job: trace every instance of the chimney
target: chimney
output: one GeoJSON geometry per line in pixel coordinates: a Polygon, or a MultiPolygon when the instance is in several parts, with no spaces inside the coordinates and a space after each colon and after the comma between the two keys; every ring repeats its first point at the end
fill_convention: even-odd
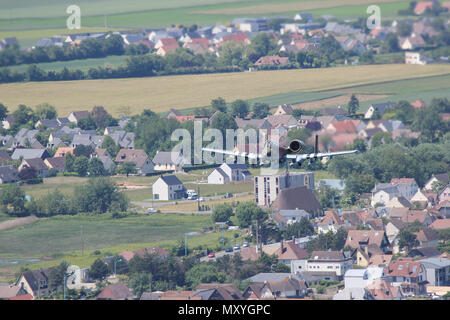
{"type": "Polygon", "coordinates": [[[283,240],[282,238],[280,242],[281,254],[283,254],[284,253],[284,249],[283,240]]]}

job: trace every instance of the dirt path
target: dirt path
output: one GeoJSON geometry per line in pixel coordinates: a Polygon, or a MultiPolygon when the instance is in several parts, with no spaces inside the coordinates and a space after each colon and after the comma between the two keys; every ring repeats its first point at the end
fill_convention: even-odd
{"type": "Polygon", "coordinates": [[[38,221],[39,220],[35,215],[32,216],[21,218],[5,221],[1,223],[0,224],[0,231],[3,231],[19,227],[23,225],[30,224],[38,221]]]}

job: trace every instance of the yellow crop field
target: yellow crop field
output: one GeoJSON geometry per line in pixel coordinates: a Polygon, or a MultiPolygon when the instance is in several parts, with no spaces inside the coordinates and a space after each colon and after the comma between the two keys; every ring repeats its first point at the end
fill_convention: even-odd
{"type": "Polygon", "coordinates": [[[450,65],[433,64],[424,66],[416,65],[392,64],[387,65],[353,66],[330,68],[294,70],[266,71],[235,73],[169,76],[140,78],[46,82],[33,82],[4,84],[0,85],[0,102],[6,105],[10,111],[15,109],[20,104],[25,104],[32,107],[44,102],[50,103],[56,107],[60,116],[65,116],[74,110],[90,110],[95,106],[101,105],[114,115],[118,115],[121,107],[126,106],[130,107],[132,114],[140,113],[143,109],[150,109],[156,112],[167,112],[170,108],[181,109],[187,109],[209,105],[211,100],[220,96],[229,102],[238,99],[251,99],[292,92],[315,92],[319,91],[346,88],[354,86],[425,77],[450,74],[450,65]]]}

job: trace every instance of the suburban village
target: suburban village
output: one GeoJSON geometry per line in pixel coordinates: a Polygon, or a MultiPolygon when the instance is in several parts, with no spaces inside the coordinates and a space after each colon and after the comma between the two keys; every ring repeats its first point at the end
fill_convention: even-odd
{"type": "MultiPolygon", "coordinates": [[[[104,106],[85,106],[60,115],[56,107],[48,103],[13,106],[0,104],[0,236],[17,231],[24,232],[46,222],[71,223],[69,219],[85,219],[76,223],[76,237],[70,250],[41,251],[18,268],[4,271],[0,262],[0,300],[446,300],[450,298],[450,101],[442,95],[372,101],[369,96],[347,88],[339,102],[335,96],[326,97],[310,109],[311,102],[270,104],[263,101],[213,99],[209,106],[180,110],[175,106],[167,112],[155,114],[150,106],[137,115],[125,106],[116,117],[104,106]],[[358,150],[357,154],[328,157],[320,160],[280,166],[279,172],[269,174],[252,162],[238,162],[233,155],[220,164],[194,164],[181,151],[175,151],[171,136],[174,129],[187,129],[192,135],[195,123],[201,123],[204,129],[257,129],[268,133],[257,145],[235,143],[232,151],[237,153],[262,152],[272,133],[281,141],[300,141],[305,144],[303,153],[336,152],[358,150]],[[89,221],[101,221],[153,221],[156,229],[160,223],[187,225],[190,219],[202,219],[186,228],[160,235],[152,242],[139,238],[141,230],[124,243],[86,241],[89,221]]],[[[229,43],[249,46],[258,35],[264,34],[276,43],[276,50],[239,66],[247,71],[325,67],[325,62],[317,61],[332,39],[347,53],[344,64],[356,66],[371,60],[395,47],[402,59],[386,63],[419,64],[448,63],[448,56],[437,49],[424,51],[430,44],[444,41],[448,49],[449,18],[440,19],[424,14],[434,10],[445,12],[450,8],[450,2],[427,1],[414,3],[409,9],[418,20],[399,20],[372,30],[365,30],[365,20],[350,24],[334,22],[332,16],[315,17],[307,13],[299,13],[293,18],[237,18],[229,24],[188,29],[174,26],[167,29],[67,35],[41,38],[30,51],[51,47],[78,46],[88,39],[104,39],[119,34],[124,46],[166,58],[181,48],[189,50],[193,56],[206,54],[223,55],[222,47],[229,43]]],[[[0,41],[0,53],[15,46],[18,39],[6,38],[0,41]]],[[[48,242],[64,241],[52,236],[48,242]]],[[[95,79],[94,72],[90,72],[86,79],[95,79]]],[[[17,261],[26,257],[20,252],[17,261]]]]}

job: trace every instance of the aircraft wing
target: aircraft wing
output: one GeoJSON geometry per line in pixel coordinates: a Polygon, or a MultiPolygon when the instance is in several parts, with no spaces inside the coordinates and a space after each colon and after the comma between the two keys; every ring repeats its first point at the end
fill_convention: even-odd
{"type": "Polygon", "coordinates": [[[266,158],[262,155],[260,154],[241,152],[237,152],[228,150],[223,150],[207,148],[202,148],[203,151],[218,153],[238,157],[242,157],[250,159],[262,159],[266,158]]]}
{"type": "Polygon", "coordinates": [[[321,159],[325,157],[331,157],[339,155],[354,154],[360,152],[357,150],[352,150],[350,151],[333,152],[329,153],[322,153],[302,154],[290,154],[286,155],[287,160],[288,159],[295,159],[296,162],[301,162],[305,160],[312,159],[321,159]]]}

